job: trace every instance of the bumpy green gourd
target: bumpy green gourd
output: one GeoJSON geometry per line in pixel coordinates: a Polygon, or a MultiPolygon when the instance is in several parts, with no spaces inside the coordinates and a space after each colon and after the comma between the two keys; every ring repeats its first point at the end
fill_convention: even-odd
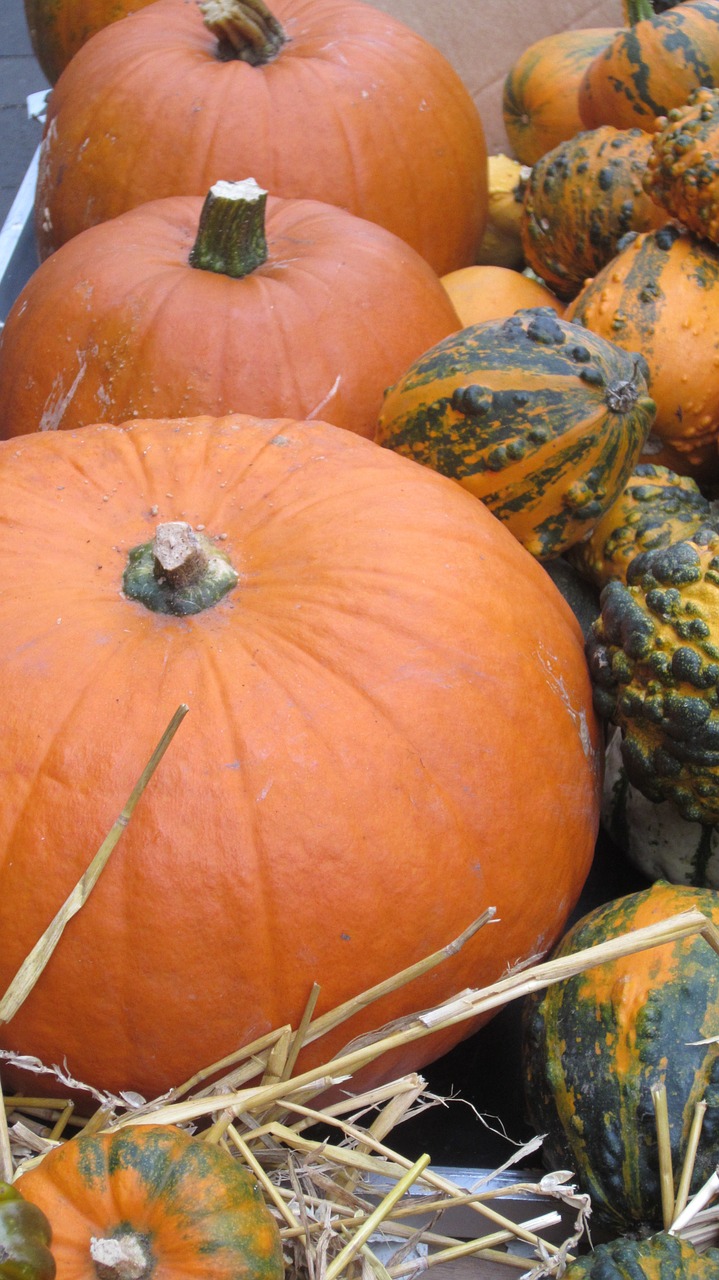
{"type": "Polygon", "coordinates": [[[567,554],[572,564],[600,589],[613,577],[625,581],[628,567],[633,558],[641,552],[663,547],[692,535],[699,527],[713,519],[711,505],[693,478],[679,474],[662,465],[642,461],[636,466],[623,492],[598,523],[587,538],[570,549],[567,554]]]}
{"type": "Polygon", "coordinates": [[[719,533],[705,526],[687,540],[637,555],[628,567],[626,584],[611,580],[601,593],[601,614],[586,645],[597,712],[623,730],[622,756],[629,780],[653,801],[672,799],[685,819],[710,824],[719,823],[719,533]]]}
{"type": "Polygon", "coordinates": [[[717,243],[719,239],[719,89],[702,86],[692,92],[685,104],[668,112],[666,116],[658,117],[643,180],[644,189],[653,200],[695,233],[717,243]]]}
{"type": "Polygon", "coordinates": [[[0,1180],[0,1280],[54,1280],[56,1273],[55,1261],[49,1247],[51,1239],[51,1228],[46,1216],[39,1207],[25,1199],[15,1187],[0,1180]]]}
{"type": "Polygon", "coordinates": [[[563,1280],[714,1280],[719,1273],[719,1250],[711,1248],[701,1253],[688,1241],[663,1232],[644,1239],[622,1238],[598,1245],[591,1253],[574,1261],[564,1273],[563,1280]]]}

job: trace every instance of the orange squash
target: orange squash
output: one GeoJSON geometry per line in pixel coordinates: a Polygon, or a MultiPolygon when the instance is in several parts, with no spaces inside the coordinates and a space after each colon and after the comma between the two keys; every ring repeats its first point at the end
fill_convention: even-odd
{"type": "Polygon", "coordinates": [[[240,411],[265,416],[321,417],[337,425],[371,437],[385,388],[429,345],[459,328],[460,321],[434,272],[421,256],[383,228],[332,206],[310,201],[273,199],[251,182],[215,185],[207,198],[177,197],[151,202],[79,234],[37,269],[13,305],[0,339],[0,437],[140,417],[240,411]]]}
{"type": "MultiPolygon", "coordinates": [[[[579,625],[549,577],[483,505],[450,481],[348,431],[325,424],[237,417],[174,419],[30,435],[0,444],[0,670],[3,682],[3,731],[0,739],[0,990],[4,990],[100,845],[173,711],[183,701],[190,709],[102,875],[24,1004],[0,1032],[1,1046],[66,1065],[75,1078],[115,1092],[129,1088],[153,1097],[274,1028],[298,1024],[315,981],[321,985],[318,1016],[449,943],[490,905],[500,918],[421,978],[364,1009],[304,1052],[298,1069],[322,1062],[360,1033],[500,976],[508,965],[547,949],[560,933],[587,877],[598,829],[603,755],[579,625]],[[196,582],[177,585],[159,545],[175,522],[201,544],[196,582]],[[203,557],[222,570],[224,595],[208,602],[203,557]]],[[[413,1069],[454,1045],[471,1024],[459,1024],[375,1063],[374,1079],[413,1069]]]]}
{"type": "Polygon", "coordinates": [[[486,143],[479,114],[469,91],[440,52],[404,24],[359,0],[275,0],[272,13],[261,0],[217,0],[211,6],[177,0],[159,0],[101,31],[76,54],[50,95],[40,160],[34,219],[42,258],[83,229],[151,199],[172,195],[204,195],[218,178],[233,181],[251,176],[273,196],[311,198],[339,206],[390,229],[426,258],[439,275],[474,262],[487,217],[486,143]]]}
{"type": "Polygon", "coordinates": [[[39,1164],[22,1173],[14,1185],[54,1224],[53,1244],[58,1280],[70,1277],[101,1277],[105,1280],[193,1279],[204,1272],[217,1280],[282,1280],[284,1268],[279,1230],[254,1176],[225,1150],[171,1125],[126,1126],[114,1132],[82,1133],[47,1152],[39,1164]]]}
{"type": "Polygon", "coordinates": [[[516,60],[506,76],[503,87],[502,111],[505,128],[513,153],[522,164],[532,165],[561,142],[568,139],[585,127],[579,110],[578,89],[587,68],[617,33],[617,28],[598,27],[563,30],[543,37],[531,44],[516,60]]]}
{"type": "Polygon", "coordinates": [[[519,309],[540,306],[549,306],[561,315],[565,305],[539,280],[507,267],[488,265],[478,265],[457,270],[442,277],[442,282],[463,327],[489,320],[506,318],[519,309]]]}

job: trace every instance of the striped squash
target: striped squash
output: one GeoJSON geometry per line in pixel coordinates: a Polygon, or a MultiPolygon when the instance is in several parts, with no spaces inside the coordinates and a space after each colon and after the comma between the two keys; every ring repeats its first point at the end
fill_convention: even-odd
{"type": "Polygon", "coordinates": [[[655,14],[649,0],[630,0],[632,13],[639,19],[617,34],[589,65],[579,85],[578,100],[580,115],[587,129],[610,123],[619,129],[637,127],[653,130],[655,118],[683,104],[693,89],[701,85],[719,85],[719,3],[715,0],[689,0],[661,14],[655,14]]]}
{"type": "Polygon", "coordinates": [[[647,394],[643,360],[562,319],[550,308],[528,308],[504,320],[490,321],[463,329],[424,353],[385,395],[376,436],[378,442],[456,480],[484,502],[537,559],[555,557],[590,531],[622,490],[641,452],[654,416],[654,404],[647,394]]]}
{"type": "Polygon", "coordinates": [[[716,320],[719,291],[719,248],[673,225],[667,225],[651,232],[625,236],[614,259],[588,282],[564,312],[566,318],[589,329],[629,351],[641,351],[648,363],[650,392],[657,405],[650,460],[709,483],[719,479],[718,425],[719,421],[719,380],[714,376],[719,358],[719,333],[716,320]]]}
{"type": "Polygon", "coordinates": [[[696,235],[705,237],[716,244],[719,240],[719,184],[717,180],[716,158],[719,151],[719,90],[702,86],[694,91],[683,106],[675,108],[668,115],[657,120],[657,130],[653,135],[644,181],[644,188],[651,198],[696,235]]]}
{"type": "MultiPolygon", "coordinates": [[[[657,1139],[652,1086],[665,1084],[673,1166],[676,1180],[680,1176],[696,1103],[707,1103],[691,1186],[695,1192],[715,1168],[719,1141],[719,957],[701,936],[695,935],[592,967],[529,997],[523,1009],[522,1048],[528,1117],[538,1133],[544,1134],[543,1155],[550,1169],[572,1169],[581,1189],[590,1195],[596,1220],[617,1232],[658,1230],[663,1224],[657,1139]]],[[[696,907],[719,926],[719,895],[713,891],[658,882],[646,889],[620,898],[590,911],[566,934],[555,955],[566,955],[696,907]]]]}

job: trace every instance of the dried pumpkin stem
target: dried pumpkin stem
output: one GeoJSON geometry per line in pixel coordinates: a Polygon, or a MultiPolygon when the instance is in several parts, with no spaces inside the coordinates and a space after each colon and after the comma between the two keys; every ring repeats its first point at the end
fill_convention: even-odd
{"type": "Polygon", "coordinates": [[[284,28],[262,0],[201,0],[199,5],[206,27],[218,38],[219,56],[225,60],[238,59],[255,66],[262,65],[275,58],[287,40],[284,28]]]}
{"type": "Polygon", "coordinates": [[[265,226],[265,210],[267,193],[251,178],[235,182],[218,181],[211,188],[206,198],[201,212],[197,236],[189,255],[189,262],[192,267],[239,279],[249,274],[267,260],[268,253],[265,226]]]}
{"type": "Polygon", "coordinates": [[[214,544],[182,520],[158,524],[153,542],[131,548],[123,580],[124,595],[143,604],[151,611],[185,617],[200,612],[216,604],[238,581],[238,576],[227,556],[217,550],[214,544]]]}
{"type": "Polygon", "coordinates": [[[135,1233],[104,1238],[92,1237],[90,1243],[90,1252],[95,1271],[99,1280],[142,1280],[150,1275],[154,1267],[153,1262],[142,1239],[135,1233]]]}

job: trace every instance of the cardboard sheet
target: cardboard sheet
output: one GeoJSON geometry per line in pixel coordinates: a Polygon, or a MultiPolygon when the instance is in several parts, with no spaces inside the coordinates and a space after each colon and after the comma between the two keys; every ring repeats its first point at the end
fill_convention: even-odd
{"type": "Polygon", "coordinates": [[[617,27],[625,25],[621,0],[608,0],[592,3],[587,0],[371,0],[375,5],[406,23],[438,48],[456,69],[471,92],[481,115],[489,153],[509,150],[502,120],[501,103],[503,81],[512,64],[528,45],[548,34],[568,28],[597,27],[617,27]]]}

